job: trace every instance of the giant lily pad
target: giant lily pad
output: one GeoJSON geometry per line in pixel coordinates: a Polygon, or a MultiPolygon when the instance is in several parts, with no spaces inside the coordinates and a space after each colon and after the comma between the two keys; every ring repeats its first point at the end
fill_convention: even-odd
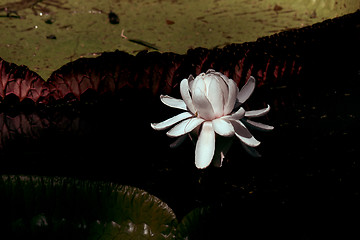
{"type": "Polygon", "coordinates": [[[101,182],[94,182],[69,178],[53,177],[21,176],[1,176],[0,181],[0,206],[1,218],[0,227],[2,236],[9,234],[19,238],[28,236],[49,239],[173,239],[176,225],[176,219],[174,213],[164,202],[142,190],[133,187],[101,182]]]}
{"type": "Polygon", "coordinates": [[[204,239],[203,233],[204,235],[206,232],[210,232],[209,229],[206,229],[205,225],[209,225],[209,222],[215,221],[211,215],[211,212],[209,207],[203,207],[201,208],[197,208],[188,213],[181,221],[178,226],[177,231],[177,238],[180,239],[204,239]]]}
{"type": "Polygon", "coordinates": [[[202,48],[191,49],[184,55],[168,52],[164,53],[143,51],[134,56],[122,51],[117,51],[110,53],[104,53],[96,58],[83,58],[67,64],[54,72],[46,82],[39,75],[25,67],[10,63],[0,58],[0,76],[2,80],[0,87],[0,102],[8,95],[16,95],[20,100],[29,99],[35,102],[42,102],[47,103],[53,99],[57,100],[69,97],[79,99],[89,89],[99,93],[114,93],[125,87],[150,90],[154,95],[160,94],[169,94],[179,83],[184,78],[191,74],[196,75],[210,68],[214,68],[228,76],[238,83],[245,82],[251,74],[257,79],[259,85],[267,84],[282,85],[287,84],[291,76],[297,76],[305,70],[308,74],[314,72],[320,72],[324,69],[336,67],[345,62],[338,63],[333,59],[349,59],[352,55],[357,56],[356,51],[358,47],[358,24],[360,16],[360,10],[358,12],[300,29],[291,30],[267,37],[260,38],[255,42],[240,44],[231,44],[221,48],[208,49],[202,48]],[[341,46],[334,49],[334,45],[341,46]]]}
{"type": "Polygon", "coordinates": [[[202,47],[211,48],[231,43],[243,43],[289,29],[302,27],[353,12],[360,8],[359,1],[355,0],[339,0],[335,1],[321,0],[298,0],[294,1],[282,0],[261,1],[235,0],[210,1],[206,0],[167,1],[147,0],[119,1],[105,1],[83,0],[79,1],[57,0],[0,0],[0,56],[7,61],[27,66],[32,70],[38,72],[42,78],[47,79],[53,71],[68,62],[84,57],[98,56],[102,52],[118,49],[133,54],[153,46],[163,52],[168,51],[183,54],[190,48],[202,47]],[[112,24],[109,18],[110,13],[116,14],[119,19],[119,24],[112,24]],[[122,29],[127,37],[129,41],[121,37],[122,29]]]}

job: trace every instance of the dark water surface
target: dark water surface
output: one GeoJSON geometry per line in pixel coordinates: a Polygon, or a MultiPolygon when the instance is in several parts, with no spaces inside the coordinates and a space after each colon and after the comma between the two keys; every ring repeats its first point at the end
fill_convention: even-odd
{"type": "Polygon", "coordinates": [[[346,69],[332,69],[330,73],[309,73],[289,80],[287,86],[267,85],[257,88],[244,107],[256,110],[270,104],[270,114],[258,120],[276,127],[272,132],[251,131],[262,143],[257,150],[262,154],[262,158],[254,158],[246,154],[236,138],[222,169],[210,167],[204,170],[197,170],[194,163],[194,145],[188,140],[178,149],[170,149],[168,145],[173,141],[166,136],[164,131],[155,131],[150,127],[150,123],[164,120],[179,112],[162,104],[158,96],[154,97],[145,92],[126,90],[113,97],[90,97],[80,103],[64,104],[53,107],[25,108],[15,110],[10,106],[2,107],[1,117],[0,174],[27,174],[51,176],[72,176],[84,179],[104,180],[139,187],[160,198],[174,210],[179,220],[194,208],[211,206],[211,214],[203,222],[198,232],[202,237],[230,235],[254,239],[262,237],[282,239],[323,239],[330,236],[346,237],[358,233],[358,206],[360,202],[360,164],[358,157],[360,150],[359,138],[360,130],[360,67],[350,66],[346,69]]]}

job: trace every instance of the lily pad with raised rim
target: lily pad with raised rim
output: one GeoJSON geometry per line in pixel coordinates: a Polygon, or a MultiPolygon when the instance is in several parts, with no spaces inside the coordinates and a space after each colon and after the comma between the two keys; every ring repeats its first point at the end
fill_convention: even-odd
{"type": "Polygon", "coordinates": [[[138,188],[109,183],[72,179],[74,178],[58,177],[16,176],[1,176],[0,181],[0,204],[1,220],[0,225],[2,236],[11,236],[15,238],[32,237],[48,239],[173,239],[177,222],[174,212],[161,200],[138,188]]]}
{"type": "Polygon", "coordinates": [[[98,56],[101,52],[119,50],[134,54],[142,50],[154,47],[161,52],[171,52],[183,54],[190,48],[202,47],[211,48],[232,43],[241,43],[253,41],[260,37],[268,36],[285,30],[307,26],[329,19],[354,12],[360,8],[359,0],[269,0],[265,1],[257,0],[226,0],[216,1],[200,0],[192,1],[188,0],[178,1],[140,0],[104,1],[82,0],[73,1],[64,0],[0,0],[0,57],[9,62],[27,66],[46,80],[56,69],[69,62],[80,58],[98,56]],[[119,19],[119,24],[111,24],[109,17],[110,13],[116,14],[119,19]],[[130,41],[122,38],[122,29],[130,41]]]}

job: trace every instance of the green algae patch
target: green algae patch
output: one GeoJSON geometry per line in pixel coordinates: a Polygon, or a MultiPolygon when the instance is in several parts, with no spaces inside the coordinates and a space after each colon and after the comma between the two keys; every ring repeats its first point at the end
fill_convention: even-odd
{"type": "Polygon", "coordinates": [[[360,2],[356,0],[300,0],[292,1],[280,0],[272,1],[228,0],[212,1],[204,0],[192,1],[188,0],[180,1],[141,0],[113,1],[95,1],[81,0],[77,1],[55,0],[0,0],[0,56],[7,61],[27,66],[46,80],[54,70],[71,61],[84,57],[95,57],[105,51],[113,51],[117,49],[133,54],[143,50],[157,50],[161,52],[173,52],[183,54],[189,49],[199,47],[211,48],[232,43],[239,43],[254,41],[258,38],[294,28],[304,27],[331,18],[354,12],[360,8],[360,2]]]}

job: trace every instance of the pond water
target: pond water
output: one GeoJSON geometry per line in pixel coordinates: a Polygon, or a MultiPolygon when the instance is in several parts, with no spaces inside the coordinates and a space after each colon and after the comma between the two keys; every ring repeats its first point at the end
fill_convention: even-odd
{"type": "Polygon", "coordinates": [[[359,67],[353,65],[326,73],[310,73],[289,80],[286,86],[263,85],[257,88],[244,107],[250,109],[263,108],[267,102],[271,107],[271,112],[260,120],[275,127],[272,132],[251,131],[262,143],[257,149],[261,154],[262,158],[253,158],[244,151],[238,141],[234,141],[222,168],[210,167],[204,170],[197,170],[194,163],[194,146],[189,139],[177,149],[170,149],[169,144],[173,141],[165,135],[165,131],[154,131],[150,126],[150,122],[159,122],[178,112],[163,105],[158,97],[145,92],[125,89],[116,96],[84,97],[83,101],[56,105],[51,107],[1,107],[0,174],[16,174],[58,176],[70,176],[82,179],[103,180],[138,187],[158,197],[172,208],[180,221],[192,209],[209,207],[212,213],[200,224],[196,234],[206,239],[212,236],[236,235],[245,239],[265,237],[281,239],[316,239],[334,235],[344,236],[356,233],[356,220],[351,220],[357,213],[357,206],[360,199],[360,161],[356,158],[359,154],[360,112],[360,83],[359,67]]]}

